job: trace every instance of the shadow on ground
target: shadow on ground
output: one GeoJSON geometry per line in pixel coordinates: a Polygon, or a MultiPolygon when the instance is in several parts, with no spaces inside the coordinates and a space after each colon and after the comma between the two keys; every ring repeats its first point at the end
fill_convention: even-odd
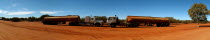
{"type": "Polygon", "coordinates": [[[210,25],[199,25],[199,27],[210,27],[210,25]]]}
{"type": "MultiPolygon", "coordinates": [[[[152,28],[157,26],[151,26],[143,27],[139,26],[141,27],[114,27],[117,28],[152,28]]],[[[177,27],[175,26],[164,26],[167,27],[177,27]]]]}
{"type": "MultiPolygon", "coordinates": [[[[116,27],[113,28],[148,28],[157,27],[155,26],[145,26],[133,27],[129,27],[123,26],[120,26],[116,27]]],[[[78,25],[76,26],[85,27],[98,27],[98,26],[90,25],[78,25]]],[[[71,26],[69,25],[58,25],[61,26],[71,26]]],[[[177,27],[175,26],[164,26],[167,27],[177,27]]],[[[111,27],[109,26],[100,26],[101,27],[111,27]]],[[[210,28],[210,25],[209,26],[210,28]]]]}

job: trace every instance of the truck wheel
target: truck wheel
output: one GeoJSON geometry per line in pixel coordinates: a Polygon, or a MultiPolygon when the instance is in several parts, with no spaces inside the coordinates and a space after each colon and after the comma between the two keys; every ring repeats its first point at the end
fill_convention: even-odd
{"type": "Polygon", "coordinates": [[[127,24],[126,27],[130,27],[131,26],[127,24]]]}
{"type": "Polygon", "coordinates": [[[41,22],[45,25],[49,24],[45,21],[43,21],[41,22]]]}
{"type": "Polygon", "coordinates": [[[111,25],[112,28],[115,28],[117,26],[115,25],[111,25]]]}
{"type": "Polygon", "coordinates": [[[140,25],[138,24],[134,24],[134,27],[138,27],[140,25]]]}
{"type": "Polygon", "coordinates": [[[154,26],[152,25],[154,24],[150,23],[146,26],[154,26]]]}
{"type": "Polygon", "coordinates": [[[170,24],[171,23],[166,23],[165,27],[166,26],[169,26],[170,24]]]}
{"type": "Polygon", "coordinates": [[[100,24],[98,23],[96,23],[95,26],[100,27],[100,24]]]}
{"type": "Polygon", "coordinates": [[[165,26],[165,23],[161,23],[160,26],[163,27],[165,26]]]}
{"type": "Polygon", "coordinates": [[[46,23],[49,25],[57,25],[58,23],[57,22],[47,21],[46,23]]]}
{"type": "Polygon", "coordinates": [[[57,25],[59,23],[57,22],[51,22],[51,25],[57,25]]]}
{"type": "Polygon", "coordinates": [[[75,26],[79,23],[75,22],[72,22],[68,24],[71,26],[75,26]]]}
{"type": "Polygon", "coordinates": [[[66,22],[62,22],[62,24],[66,24],[66,22]]]}
{"type": "Polygon", "coordinates": [[[73,23],[69,23],[69,26],[73,26],[73,23]]]}
{"type": "Polygon", "coordinates": [[[160,23],[156,23],[156,26],[159,27],[162,25],[160,23]]]}
{"type": "Polygon", "coordinates": [[[160,25],[164,27],[169,26],[168,23],[163,23],[160,25]]]}

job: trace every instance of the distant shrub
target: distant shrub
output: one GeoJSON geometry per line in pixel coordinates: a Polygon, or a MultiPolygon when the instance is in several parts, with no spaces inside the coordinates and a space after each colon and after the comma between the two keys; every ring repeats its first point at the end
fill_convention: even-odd
{"type": "Polygon", "coordinates": [[[12,19],[8,18],[5,18],[4,21],[10,21],[12,19]]]}
{"type": "Polygon", "coordinates": [[[42,15],[36,20],[41,21],[46,17],[49,17],[51,15],[46,14],[44,15],[42,15]]]}
{"type": "Polygon", "coordinates": [[[21,20],[21,19],[17,17],[15,17],[11,18],[11,21],[14,22],[20,22],[21,20]]]}
{"type": "Polygon", "coordinates": [[[31,16],[33,17],[28,17],[28,21],[31,22],[33,22],[37,20],[36,17],[35,17],[31,16]]]}

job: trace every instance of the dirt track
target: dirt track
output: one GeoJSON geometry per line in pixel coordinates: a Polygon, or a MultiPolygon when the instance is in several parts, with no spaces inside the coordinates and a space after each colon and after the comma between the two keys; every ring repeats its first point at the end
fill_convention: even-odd
{"type": "MultiPolygon", "coordinates": [[[[180,24],[174,25],[176,24],[171,25],[171,27],[148,27],[130,28],[117,28],[103,27],[85,26],[76,26],[58,25],[44,25],[39,22],[16,22],[4,21],[0,21],[0,40],[100,40],[117,40],[115,39],[122,40],[181,40],[179,39],[184,40],[197,40],[204,39],[208,38],[206,34],[209,34],[210,32],[209,33],[210,28],[208,27],[195,27],[198,25],[194,24],[180,24]]],[[[203,25],[209,25],[207,24],[200,24],[203,25]]]]}

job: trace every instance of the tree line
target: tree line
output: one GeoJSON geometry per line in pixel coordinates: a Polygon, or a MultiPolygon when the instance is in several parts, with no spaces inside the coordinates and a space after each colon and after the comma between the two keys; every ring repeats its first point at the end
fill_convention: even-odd
{"type": "MultiPolygon", "coordinates": [[[[16,17],[10,18],[1,17],[1,20],[10,21],[16,22],[25,21],[33,22],[36,21],[41,21],[45,18],[43,17],[50,17],[52,15],[45,14],[47,15],[42,15],[39,17],[35,17],[33,16],[25,18],[16,17]]],[[[190,20],[179,20],[172,17],[165,17],[163,18],[168,18],[171,24],[172,23],[186,23],[184,24],[192,23],[196,23],[196,21],[190,20]]],[[[105,16],[93,16],[98,18],[99,18],[99,19],[104,21],[105,23],[107,19],[107,17],[105,16]]],[[[125,19],[119,19],[120,22],[125,22],[127,20],[125,19]]],[[[80,22],[84,22],[85,18],[80,18],[80,22]]],[[[202,23],[207,23],[205,22],[199,22],[202,23]]]]}
{"type": "Polygon", "coordinates": [[[46,14],[44,15],[43,15],[39,17],[35,17],[33,16],[24,18],[18,17],[14,17],[10,18],[2,17],[0,19],[6,21],[18,22],[23,21],[27,21],[32,22],[37,21],[41,21],[45,18],[43,17],[47,17],[51,15],[46,14]]]}

